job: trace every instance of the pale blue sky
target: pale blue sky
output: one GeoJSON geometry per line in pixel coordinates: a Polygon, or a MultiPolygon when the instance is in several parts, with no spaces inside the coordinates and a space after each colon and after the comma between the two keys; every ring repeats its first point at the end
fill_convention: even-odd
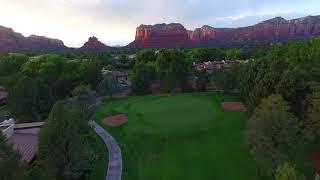
{"type": "Polygon", "coordinates": [[[238,27],[251,25],[276,16],[280,16],[289,19],[310,15],[320,15],[320,0],[30,0],[26,1],[18,0],[0,0],[0,25],[11,27],[15,30],[27,36],[31,34],[43,35],[63,40],[66,45],[73,47],[79,47],[87,40],[89,36],[96,36],[103,42],[109,45],[125,45],[134,39],[136,27],[141,24],[169,23],[174,22],[182,23],[186,28],[192,30],[205,24],[215,27],[238,27]]]}

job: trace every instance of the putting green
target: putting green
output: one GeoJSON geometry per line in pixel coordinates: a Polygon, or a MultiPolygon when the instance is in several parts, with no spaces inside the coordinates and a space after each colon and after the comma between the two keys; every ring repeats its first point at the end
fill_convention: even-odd
{"type": "Polygon", "coordinates": [[[128,123],[122,126],[114,128],[103,126],[116,138],[122,149],[124,165],[123,178],[125,180],[137,179],[142,180],[175,180],[179,179],[190,180],[198,179],[205,180],[217,179],[222,180],[251,180],[261,179],[258,174],[258,168],[249,153],[249,150],[245,143],[244,135],[247,117],[247,113],[237,112],[233,112],[225,110],[221,107],[221,102],[228,101],[240,101],[239,97],[235,95],[228,95],[217,93],[189,93],[185,94],[155,95],[139,97],[131,97],[127,99],[110,101],[102,104],[96,111],[96,116],[99,122],[107,116],[115,114],[124,113],[128,115],[129,119],[128,123]]]}

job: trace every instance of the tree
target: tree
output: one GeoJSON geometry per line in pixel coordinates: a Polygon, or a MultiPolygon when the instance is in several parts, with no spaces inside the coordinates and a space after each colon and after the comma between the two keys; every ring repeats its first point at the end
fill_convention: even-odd
{"type": "Polygon", "coordinates": [[[80,70],[81,76],[84,82],[84,83],[89,84],[95,89],[99,83],[102,79],[101,71],[102,67],[101,63],[97,61],[86,61],[81,64],[80,70]]]}
{"type": "Polygon", "coordinates": [[[0,132],[0,172],[1,176],[0,178],[6,180],[20,180],[24,179],[26,167],[24,162],[21,161],[21,157],[19,153],[13,150],[12,146],[7,142],[4,136],[0,132]]]}
{"type": "Polygon", "coordinates": [[[219,90],[223,90],[225,92],[229,92],[235,88],[236,84],[236,80],[233,74],[233,73],[235,70],[228,71],[230,70],[216,70],[210,75],[211,77],[211,79],[219,90]]]}
{"type": "MultiPolygon", "coordinates": [[[[282,77],[283,71],[283,69],[285,69],[287,65],[283,60],[274,60],[276,61],[271,61],[269,66],[266,70],[266,72],[261,72],[261,75],[258,74],[258,76],[254,78],[257,84],[253,86],[253,88],[249,94],[249,96],[247,99],[248,110],[253,110],[256,106],[260,104],[262,99],[267,97],[274,93],[275,92],[275,88],[280,81],[282,77]],[[260,79],[256,78],[260,77],[260,79]]],[[[250,84],[254,82],[249,82],[250,84]]]]}
{"type": "Polygon", "coordinates": [[[276,92],[280,94],[285,100],[289,102],[291,110],[297,116],[301,118],[303,118],[304,112],[306,107],[305,106],[305,102],[306,96],[309,91],[308,86],[308,82],[307,84],[308,78],[306,77],[306,73],[301,70],[296,68],[296,69],[287,71],[283,74],[282,78],[276,87],[276,92]]]}
{"type": "Polygon", "coordinates": [[[225,57],[229,60],[242,60],[246,57],[244,57],[244,53],[242,49],[230,49],[226,51],[225,52],[225,57]]]}
{"type": "Polygon", "coordinates": [[[109,74],[104,77],[104,78],[99,84],[97,88],[97,93],[98,91],[99,95],[108,95],[110,96],[119,90],[118,82],[116,78],[110,74],[109,74]]]}
{"type": "Polygon", "coordinates": [[[301,124],[294,115],[289,112],[289,106],[287,102],[279,95],[272,95],[267,98],[263,100],[261,104],[254,110],[248,124],[247,137],[247,141],[250,147],[252,153],[257,161],[261,166],[269,175],[273,174],[272,171],[280,164],[286,161],[290,158],[290,152],[294,152],[302,143],[304,139],[300,131],[301,124]]]}
{"type": "Polygon", "coordinates": [[[175,86],[180,85],[181,85],[188,74],[191,70],[191,65],[187,60],[185,54],[181,51],[176,49],[168,50],[164,49],[159,52],[156,62],[156,69],[160,75],[160,78],[164,79],[167,83],[167,87],[169,90],[174,88],[175,86]]]}
{"type": "Polygon", "coordinates": [[[188,54],[188,57],[191,58],[196,59],[198,63],[199,62],[214,61],[220,61],[224,59],[224,54],[222,50],[217,48],[194,48],[196,49],[192,49],[188,54]]]}
{"type": "Polygon", "coordinates": [[[38,108],[42,116],[41,118],[46,118],[52,107],[55,102],[59,99],[64,99],[71,94],[72,89],[78,84],[85,81],[94,85],[96,80],[96,76],[99,76],[98,69],[95,63],[84,63],[80,62],[70,61],[58,55],[49,54],[47,55],[43,55],[36,58],[30,60],[24,64],[22,66],[21,70],[23,75],[28,77],[32,79],[37,82],[38,86],[38,92],[36,95],[39,101],[38,108]]]}
{"type": "Polygon", "coordinates": [[[92,55],[94,60],[96,60],[100,61],[104,64],[106,64],[110,63],[111,55],[108,51],[100,51],[96,53],[95,53],[92,55]]]}
{"type": "Polygon", "coordinates": [[[135,72],[133,79],[133,91],[138,94],[140,95],[149,93],[150,91],[150,85],[151,81],[155,79],[156,77],[155,67],[154,63],[150,61],[147,63],[146,63],[143,61],[137,61],[134,67],[134,74],[135,72]]]}
{"type": "Polygon", "coordinates": [[[288,163],[284,163],[284,164],[279,165],[275,171],[275,176],[274,174],[275,180],[305,180],[305,177],[297,171],[295,165],[292,165],[288,163]]]}
{"type": "Polygon", "coordinates": [[[19,71],[21,66],[28,61],[28,56],[27,56],[23,54],[10,54],[6,56],[0,58],[0,76],[6,76],[11,75],[18,72],[19,71]]]}
{"type": "Polygon", "coordinates": [[[87,141],[85,131],[83,128],[89,128],[86,121],[81,118],[81,114],[76,106],[63,104],[62,102],[57,102],[54,106],[45,125],[40,131],[39,152],[39,157],[41,164],[43,164],[53,177],[57,179],[80,179],[85,177],[92,168],[93,152],[90,148],[87,141]]]}
{"type": "Polygon", "coordinates": [[[120,62],[123,64],[127,64],[129,60],[128,61],[128,56],[126,54],[122,53],[120,56],[120,62]]]}
{"type": "Polygon", "coordinates": [[[320,83],[318,82],[312,82],[310,86],[312,91],[312,93],[308,95],[307,99],[308,105],[306,121],[307,127],[310,132],[312,132],[312,133],[316,140],[317,139],[320,137],[320,83]]]}
{"type": "Polygon", "coordinates": [[[78,85],[72,92],[72,94],[74,97],[81,113],[83,121],[89,121],[92,116],[93,116],[94,112],[95,105],[96,101],[96,97],[94,93],[91,92],[90,87],[89,85],[78,85]]]}
{"type": "Polygon", "coordinates": [[[152,50],[147,49],[139,51],[136,54],[136,61],[139,62],[145,62],[143,63],[154,62],[156,60],[156,56],[154,51],[152,50]]]}
{"type": "Polygon", "coordinates": [[[38,93],[38,87],[37,82],[32,79],[28,77],[25,77],[20,80],[15,85],[10,93],[9,102],[10,107],[14,114],[15,115],[24,121],[29,120],[34,118],[38,118],[39,113],[38,104],[39,100],[38,93]]]}

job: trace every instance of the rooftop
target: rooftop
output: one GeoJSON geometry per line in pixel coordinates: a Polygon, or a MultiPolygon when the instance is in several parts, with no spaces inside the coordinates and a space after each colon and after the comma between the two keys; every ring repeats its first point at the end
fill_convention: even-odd
{"type": "Polygon", "coordinates": [[[129,75],[125,72],[119,71],[115,71],[103,70],[102,73],[105,74],[103,75],[110,74],[115,77],[122,77],[127,76],[129,75]]]}
{"type": "Polygon", "coordinates": [[[34,123],[15,124],[11,125],[12,129],[7,132],[6,136],[8,139],[8,143],[12,144],[14,149],[20,153],[23,160],[24,160],[28,163],[30,163],[36,154],[38,150],[38,134],[40,129],[44,124],[44,122],[36,122],[34,123]]]}
{"type": "Polygon", "coordinates": [[[31,134],[15,133],[9,138],[8,142],[12,144],[13,144],[14,149],[18,151],[21,155],[23,160],[24,160],[29,163],[30,163],[33,158],[37,152],[38,150],[38,135],[31,134]]]}

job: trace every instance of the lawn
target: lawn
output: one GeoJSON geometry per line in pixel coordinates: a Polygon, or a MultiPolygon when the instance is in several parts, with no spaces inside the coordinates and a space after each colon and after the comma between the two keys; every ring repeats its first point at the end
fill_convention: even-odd
{"type": "Polygon", "coordinates": [[[178,179],[191,180],[197,179],[206,180],[216,179],[223,180],[254,180],[261,179],[259,175],[257,166],[249,153],[249,149],[246,145],[244,136],[247,117],[247,113],[233,112],[222,109],[220,103],[224,101],[235,101],[241,99],[236,95],[228,95],[217,93],[191,93],[187,94],[154,95],[139,97],[131,97],[127,99],[109,101],[104,103],[97,109],[96,116],[100,124],[102,119],[109,115],[120,113],[128,114],[129,119],[128,123],[120,127],[113,128],[104,126],[116,139],[119,143],[122,149],[124,165],[123,180],[132,180],[136,179],[143,180],[174,180],[178,179]]]}

